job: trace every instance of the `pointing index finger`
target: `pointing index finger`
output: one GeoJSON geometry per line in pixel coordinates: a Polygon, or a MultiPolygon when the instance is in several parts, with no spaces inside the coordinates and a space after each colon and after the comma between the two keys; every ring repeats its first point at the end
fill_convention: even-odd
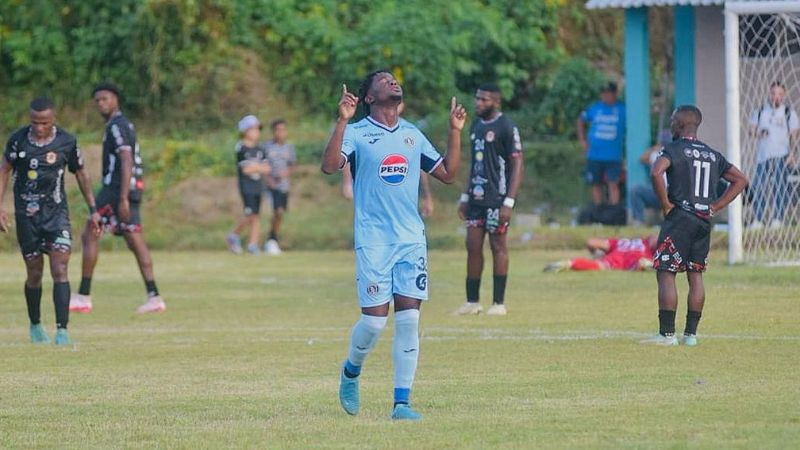
{"type": "Polygon", "coordinates": [[[456,106],[456,98],[454,95],[451,99],[451,103],[450,110],[452,112],[455,110],[456,106]]]}

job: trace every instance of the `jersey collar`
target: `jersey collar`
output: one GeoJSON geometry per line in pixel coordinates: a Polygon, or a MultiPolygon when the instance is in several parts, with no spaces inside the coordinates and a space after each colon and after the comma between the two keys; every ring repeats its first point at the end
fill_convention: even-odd
{"type": "Polygon", "coordinates": [[[375,126],[380,128],[391,133],[392,133],[398,129],[400,125],[400,119],[398,119],[398,123],[393,127],[391,128],[386,125],[379,122],[373,119],[369,116],[365,117],[369,122],[375,126]]]}
{"type": "Polygon", "coordinates": [[[500,111],[496,117],[492,119],[487,121],[483,119],[480,119],[481,123],[484,124],[490,124],[495,122],[500,119],[501,116],[502,118],[503,113],[501,112],[500,111]]]}
{"type": "Polygon", "coordinates": [[[118,116],[122,116],[122,114],[121,110],[118,110],[112,114],[107,121],[106,124],[107,125],[118,116]]]}
{"type": "Polygon", "coordinates": [[[52,136],[46,141],[42,143],[39,143],[34,140],[32,133],[32,127],[29,127],[27,138],[30,144],[40,148],[44,147],[52,143],[55,139],[57,134],[57,130],[56,126],[52,126],[52,136]]]}

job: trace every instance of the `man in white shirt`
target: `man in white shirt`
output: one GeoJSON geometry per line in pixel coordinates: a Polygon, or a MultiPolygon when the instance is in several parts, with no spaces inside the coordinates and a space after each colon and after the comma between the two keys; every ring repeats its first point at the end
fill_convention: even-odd
{"type": "Polygon", "coordinates": [[[800,121],[795,111],[785,102],[786,94],[785,87],[780,81],[771,83],[769,101],[752,113],[750,120],[751,133],[757,137],[756,156],[756,173],[752,184],[755,219],[748,228],[754,230],[761,229],[767,221],[773,229],[782,226],[788,195],[788,186],[786,180],[787,167],[793,167],[796,163],[794,147],[800,130],[800,121]],[[771,211],[771,222],[766,214],[768,206],[771,211]]]}

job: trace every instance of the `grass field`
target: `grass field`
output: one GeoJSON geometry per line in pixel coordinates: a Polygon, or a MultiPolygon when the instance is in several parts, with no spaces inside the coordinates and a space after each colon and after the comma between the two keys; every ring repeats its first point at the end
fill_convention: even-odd
{"type": "MultiPolygon", "coordinates": [[[[449,313],[463,301],[463,251],[434,251],[430,256],[432,300],[423,307],[421,360],[412,400],[426,418],[420,424],[392,423],[389,419],[391,390],[390,329],[367,361],[362,378],[362,415],[353,419],[340,410],[337,399],[338,371],[346,350],[349,328],[358,315],[354,299],[352,254],[344,251],[325,253],[296,252],[276,258],[237,257],[222,253],[156,253],[155,258],[160,287],[170,306],[166,313],[141,317],[132,314],[144,294],[132,257],[124,251],[102,254],[94,290],[95,313],[71,317],[73,348],[37,347],[28,343],[22,286],[24,276],[20,257],[5,252],[0,257],[0,447],[5,448],[592,448],[796,448],[800,442],[800,308],[798,268],[712,267],[707,277],[708,298],[699,347],[656,348],[637,344],[656,328],[655,284],[653,274],[626,273],[545,275],[540,272],[544,263],[567,253],[515,252],[508,294],[509,317],[454,317],[449,313]]],[[[53,317],[47,282],[43,312],[45,325],[52,326],[53,317]]],[[[71,269],[73,284],[80,278],[76,262],[71,269]]],[[[492,284],[483,283],[485,297],[492,284]]]]}

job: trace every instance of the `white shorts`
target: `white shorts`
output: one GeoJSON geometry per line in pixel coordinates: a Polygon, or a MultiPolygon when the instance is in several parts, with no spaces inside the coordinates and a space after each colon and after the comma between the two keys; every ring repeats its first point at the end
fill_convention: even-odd
{"type": "Polygon", "coordinates": [[[395,294],[415,299],[428,300],[427,246],[423,244],[397,244],[393,245],[360,247],[356,249],[356,279],[359,303],[362,308],[379,306],[390,302],[395,294]]]}

